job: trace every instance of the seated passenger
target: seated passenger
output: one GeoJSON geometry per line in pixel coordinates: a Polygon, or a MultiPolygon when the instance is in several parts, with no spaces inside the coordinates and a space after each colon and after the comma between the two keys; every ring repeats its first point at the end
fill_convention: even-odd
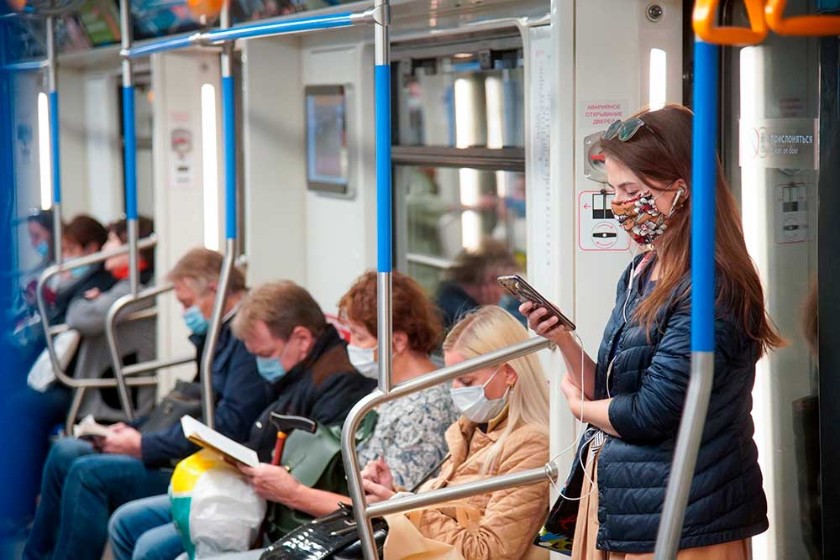
{"type": "MultiPolygon", "coordinates": [[[[30,538],[24,551],[24,559],[42,558],[84,560],[100,560],[107,537],[107,520],[113,509],[126,502],[166,492],[171,471],[162,469],[196,451],[197,447],[184,438],[178,422],[168,428],[141,434],[136,428],[122,424],[112,426],[108,435],[93,444],[70,438],[57,442],[49,454],[45,467],[40,500],[30,538]]],[[[235,269],[231,274],[224,320],[213,359],[211,376],[216,397],[215,424],[217,430],[236,440],[244,440],[252,422],[272,399],[271,388],[259,375],[255,358],[231,333],[231,322],[246,291],[244,276],[235,269]]],[[[175,295],[185,310],[184,319],[193,332],[191,340],[198,348],[199,359],[208,320],[211,314],[223,256],[214,251],[195,249],[186,254],[167,276],[175,287],[175,295]]]]}
{"type": "MultiPolygon", "coordinates": [[[[15,324],[11,334],[11,343],[20,361],[15,370],[26,373],[46,346],[43,325],[37,303],[36,292],[39,277],[52,260],[52,229],[47,232],[46,227],[52,227],[52,214],[48,211],[42,211],[30,217],[28,223],[32,242],[40,252],[46,252],[41,264],[23,278],[25,292],[22,303],[14,312],[15,324]]],[[[98,264],[67,272],[60,276],[54,276],[44,289],[44,297],[50,324],[63,324],[68,305],[86,290],[95,287],[107,290],[115,280],[98,264]]],[[[85,215],[79,215],[63,228],[62,251],[65,261],[98,252],[107,239],[107,231],[97,220],[85,215]]]]}
{"type": "MultiPolygon", "coordinates": [[[[383,455],[392,466],[398,483],[410,487],[415,485],[442,459],[445,449],[444,432],[456,417],[448,391],[438,386],[378,408],[378,420],[371,438],[364,443],[359,452],[360,461],[367,462],[383,455]]],[[[412,278],[397,272],[392,276],[394,309],[393,382],[399,383],[437,369],[428,356],[437,346],[441,331],[440,321],[433,306],[420,287],[412,278]]],[[[373,271],[362,276],[342,298],[339,304],[340,315],[348,323],[351,337],[348,349],[350,362],[364,375],[375,376],[378,370],[375,356],[377,341],[377,277],[373,271]]],[[[136,528],[144,525],[135,518],[166,519],[154,515],[147,509],[128,504],[115,513],[111,522],[111,538],[117,559],[126,558],[145,558],[149,542],[156,541],[159,553],[172,547],[165,557],[174,557],[180,549],[180,542],[174,531],[170,532],[172,544],[163,544],[154,537],[157,529],[147,535],[136,535],[136,528]]],[[[273,474],[274,480],[266,479],[275,490],[262,497],[314,516],[333,511],[339,501],[350,502],[345,496],[303,486],[283,468],[266,466],[266,477],[273,474]]],[[[168,500],[161,500],[164,507],[168,507],[168,500]]],[[[252,468],[245,474],[256,475],[252,468]]]]}
{"type": "MultiPolygon", "coordinates": [[[[107,229],[94,219],[86,215],[80,215],[73,218],[64,228],[62,239],[62,252],[65,262],[72,262],[73,259],[93,254],[103,250],[110,239],[110,248],[121,246],[126,240],[118,235],[120,229],[125,230],[124,220],[111,223],[107,229]]],[[[50,308],[50,323],[54,325],[66,322],[66,314],[70,304],[90,290],[106,291],[112,287],[118,279],[107,267],[104,262],[76,268],[61,274],[54,301],[50,308]]],[[[144,218],[144,230],[150,234],[153,228],[151,220],[144,218]]]]}
{"type": "MultiPolygon", "coordinates": [[[[71,389],[55,382],[41,392],[26,386],[8,396],[3,395],[3,405],[0,409],[0,426],[14,426],[4,438],[4,447],[16,449],[15,460],[1,466],[4,482],[14,492],[0,503],[0,518],[6,526],[25,526],[33,517],[43,463],[49,447],[49,434],[56,426],[63,422],[71,404],[72,394],[71,389]]],[[[100,251],[108,236],[107,230],[98,222],[88,216],[81,215],[74,218],[64,229],[62,243],[64,257],[69,260],[100,251]]],[[[114,284],[114,278],[100,265],[94,268],[78,269],[59,283],[58,298],[52,307],[52,313],[59,314],[61,323],[68,307],[84,299],[84,290],[94,287],[106,288],[114,284]]],[[[39,320],[33,327],[39,331],[40,348],[45,351],[43,326],[39,320]]],[[[74,362],[67,368],[68,374],[73,375],[74,362]]],[[[26,378],[26,370],[18,374],[26,378]]]]}
{"type": "MultiPolygon", "coordinates": [[[[100,273],[89,269],[77,274],[76,290],[84,290],[81,297],[76,297],[67,309],[66,324],[81,334],[82,342],[72,365],[73,376],[77,378],[96,378],[106,376],[113,376],[112,359],[105,334],[106,319],[112,305],[120,298],[130,293],[129,258],[128,253],[108,258],[102,265],[94,265],[90,268],[99,268],[115,282],[108,289],[102,288],[105,284],[88,281],[100,273]]],[[[156,347],[156,333],[154,320],[121,323],[118,328],[121,357],[145,362],[154,358],[156,347]]],[[[115,389],[86,390],[77,418],[91,413],[100,421],[117,421],[125,418],[115,389]]],[[[103,251],[115,250],[126,245],[128,241],[127,223],[124,218],[109,225],[106,242],[102,247],[103,251]]],[[[140,288],[150,285],[154,277],[154,247],[140,251],[138,262],[140,288]]],[[[153,386],[134,390],[134,405],[141,415],[148,413],[154,402],[156,390],[153,386]]],[[[153,220],[140,216],[138,220],[138,236],[141,240],[153,234],[153,220]]],[[[125,309],[128,313],[153,305],[150,301],[125,309]]]]}
{"type": "MultiPolygon", "coordinates": [[[[451,487],[490,476],[508,474],[544,466],[548,460],[548,436],[549,402],[546,380],[536,355],[532,354],[467,374],[454,380],[451,387],[453,401],[464,415],[445,433],[451,457],[443,464],[440,475],[424,484],[419,491],[451,487]]],[[[466,502],[476,506],[482,515],[477,528],[463,527],[444,507],[423,509],[419,530],[425,537],[454,545],[466,560],[516,560],[526,557],[534,537],[541,527],[548,510],[548,481],[538,484],[521,486],[466,498],[466,502]]],[[[527,340],[528,333],[517,320],[497,306],[482,308],[467,316],[452,329],[443,345],[447,366],[527,340]]],[[[368,464],[362,474],[369,503],[390,498],[397,490],[392,471],[384,461],[378,460],[368,464]]]]}
{"type": "Polygon", "coordinates": [[[448,331],[466,314],[483,305],[498,305],[505,293],[497,281],[497,276],[514,273],[517,269],[517,264],[513,256],[503,244],[486,237],[476,251],[464,250],[457,256],[453,265],[445,272],[444,281],[440,284],[436,296],[436,303],[444,313],[444,328],[448,331]]]}

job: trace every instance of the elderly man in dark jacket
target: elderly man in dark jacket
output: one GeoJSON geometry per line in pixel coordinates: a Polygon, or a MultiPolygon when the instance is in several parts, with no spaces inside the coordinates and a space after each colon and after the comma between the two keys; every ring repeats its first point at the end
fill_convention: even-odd
{"type": "MultiPolygon", "coordinates": [[[[341,424],[354,404],[373,389],[376,383],[358,373],[350,363],[345,344],[334,327],[328,324],[319,306],[305,289],[289,281],[282,281],[259,286],[245,297],[233,325],[233,332],[257,358],[257,364],[261,375],[272,384],[277,400],[266,408],[252,427],[248,445],[257,451],[261,461],[270,462],[278,433],[269,420],[271,412],[307,417],[325,425],[341,424]]],[[[134,558],[174,558],[183,551],[181,540],[172,522],[169,499],[164,495],[127,504],[115,513],[111,522],[111,539],[115,560],[134,558]]],[[[250,477],[255,484],[260,476],[271,476],[270,469],[281,468],[261,463],[250,477]]]]}
{"type": "MultiPolygon", "coordinates": [[[[146,434],[124,424],[112,426],[108,435],[92,443],[67,438],[57,443],[50,452],[45,469],[40,502],[31,535],[24,552],[24,558],[85,559],[99,560],[107,539],[107,524],[110,513],[121,504],[166,491],[172,471],[162,469],[194,452],[197,448],[184,438],[178,423],[146,434]]],[[[240,301],[246,292],[244,277],[237,270],[231,276],[231,293],[226,305],[224,321],[212,364],[212,379],[217,398],[215,428],[234,440],[245,440],[250,425],[274,396],[271,388],[259,374],[254,356],[231,334],[231,325],[240,301]]],[[[169,274],[176,296],[185,309],[184,318],[200,353],[212,308],[222,262],[221,254],[203,249],[195,249],[183,257],[169,274]]]]}

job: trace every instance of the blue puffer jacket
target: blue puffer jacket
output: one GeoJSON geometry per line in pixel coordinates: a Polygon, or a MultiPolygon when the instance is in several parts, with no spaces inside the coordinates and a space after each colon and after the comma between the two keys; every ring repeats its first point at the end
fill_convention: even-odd
{"type": "MultiPolygon", "coordinates": [[[[690,374],[690,300],[671,304],[661,311],[654,327],[647,333],[633,318],[633,313],[653,284],[647,281],[653,262],[636,279],[628,298],[629,267],[618,283],[616,303],[599,351],[596,378],[596,399],[613,397],[609,407],[609,420],[621,438],[608,437],[598,461],[599,510],[598,548],[617,552],[634,553],[653,552],[675,446],[675,442],[690,374]],[[607,381],[607,368],[612,359],[614,365],[607,381]]],[[[758,345],[747,338],[741,325],[718,310],[716,321],[715,373],[710,403],[684,523],[680,548],[691,548],[744,539],[768,529],[767,508],[757,456],[751,410],[758,345]]],[[[674,293],[690,285],[687,279],[674,293]]]]}

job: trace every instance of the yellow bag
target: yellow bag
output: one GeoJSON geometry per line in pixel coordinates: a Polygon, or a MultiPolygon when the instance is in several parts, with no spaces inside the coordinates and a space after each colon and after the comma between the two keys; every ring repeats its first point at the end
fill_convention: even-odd
{"type": "MultiPolygon", "coordinates": [[[[383,551],[384,560],[464,560],[463,556],[455,546],[437,541],[422,535],[418,528],[423,509],[419,509],[408,513],[399,513],[385,516],[389,528],[383,551]]],[[[471,529],[477,526],[481,518],[481,512],[474,506],[465,502],[459,501],[440,504],[433,509],[439,509],[443,507],[454,508],[458,524],[471,529]]]]}

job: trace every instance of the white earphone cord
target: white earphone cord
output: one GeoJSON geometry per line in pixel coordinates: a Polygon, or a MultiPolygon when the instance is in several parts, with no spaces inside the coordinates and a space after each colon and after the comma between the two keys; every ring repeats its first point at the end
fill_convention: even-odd
{"type": "MultiPolygon", "coordinates": [[[[571,444],[551,458],[550,463],[554,463],[560,457],[577,446],[579,441],[583,434],[583,404],[585,397],[585,380],[584,376],[585,356],[582,341],[577,333],[573,330],[573,334],[581,350],[580,357],[580,376],[581,398],[580,414],[576,419],[577,424],[575,438],[571,444]]],[[[550,482],[559,495],[565,499],[571,501],[578,501],[590,495],[594,490],[595,481],[587,472],[583,457],[583,449],[587,447],[595,438],[599,436],[600,431],[597,431],[581,445],[581,452],[576,454],[576,460],[584,470],[584,475],[590,483],[590,491],[586,494],[576,498],[567,496],[563,492],[554,479],[550,478],[550,482]]]]}

